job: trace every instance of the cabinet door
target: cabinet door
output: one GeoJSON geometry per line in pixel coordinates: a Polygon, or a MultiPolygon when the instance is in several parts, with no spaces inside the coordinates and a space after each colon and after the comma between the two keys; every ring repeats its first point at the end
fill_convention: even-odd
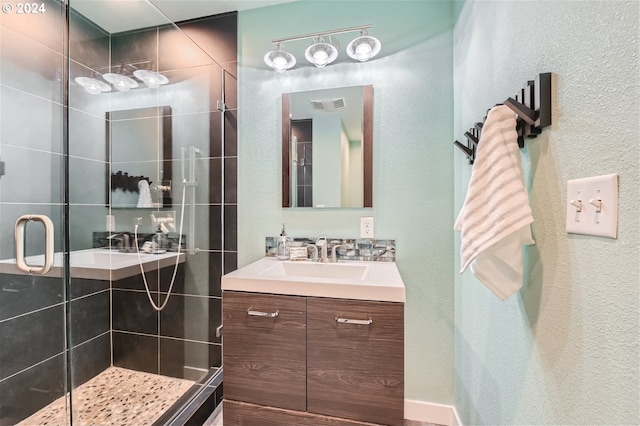
{"type": "Polygon", "coordinates": [[[307,408],[309,412],[387,425],[402,425],[404,410],[404,304],[397,303],[308,298],[307,303],[307,408]]]}
{"type": "Polygon", "coordinates": [[[223,348],[224,386],[225,398],[264,405],[304,411],[306,406],[306,299],[302,297],[269,295],[224,291],[223,296],[223,313],[224,335],[223,348]]]}

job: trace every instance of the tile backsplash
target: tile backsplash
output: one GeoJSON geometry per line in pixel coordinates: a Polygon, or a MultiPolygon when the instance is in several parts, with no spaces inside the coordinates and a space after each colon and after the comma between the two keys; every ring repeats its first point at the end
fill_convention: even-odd
{"type": "MultiPolygon", "coordinates": [[[[103,248],[108,247],[112,244],[108,238],[110,235],[117,234],[117,232],[111,232],[93,231],[93,248],[103,248]]],[[[178,245],[179,237],[176,233],[171,233],[165,236],[168,246],[162,248],[166,248],[170,251],[177,251],[178,245]]],[[[139,233],[138,236],[139,245],[141,246],[143,242],[152,240],[156,233],[139,233]]],[[[181,244],[181,250],[185,250],[186,246],[186,237],[183,233],[181,244]]],[[[133,239],[133,233],[129,232],[130,238],[133,239]]]]}
{"type": "MultiPolygon", "coordinates": [[[[333,246],[339,244],[346,244],[347,247],[337,248],[338,260],[377,261],[395,261],[395,240],[381,239],[360,239],[338,238],[327,238],[328,246],[328,252],[330,253],[333,246]]],[[[266,237],[265,252],[265,256],[275,256],[278,237],[266,237]]],[[[292,247],[298,246],[301,247],[310,244],[314,245],[317,238],[300,237],[290,238],[290,243],[292,247]]]]}

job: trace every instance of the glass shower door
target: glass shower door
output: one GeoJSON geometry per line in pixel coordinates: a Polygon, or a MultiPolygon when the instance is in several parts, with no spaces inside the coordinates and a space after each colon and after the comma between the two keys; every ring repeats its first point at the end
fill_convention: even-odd
{"type": "MultiPolygon", "coordinates": [[[[69,0],[42,0],[35,9],[6,0],[0,13],[0,425],[66,424],[81,423],[86,415],[94,422],[95,399],[82,397],[81,387],[98,376],[104,378],[103,394],[121,397],[109,404],[114,415],[102,424],[140,423],[124,414],[131,387],[107,388],[124,376],[147,390],[155,401],[171,393],[176,401],[188,386],[192,395],[206,388],[216,390],[220,381],[208,380],[221,366],[221,304],[220,275],[236,268],[236,178],[235,105],[236,15],[223,15],[175,25],[148,2],[133,2],[152,8],[135,14],[160,17],[146,28],[107,31],[95,22],[102,6],[122,6],[131,2],[69,0]],[[156,157],[143,161],[152,165],[152,206],[120,208],[111,204],[112,176],[129,165],[113,156],[112,125],[137,121],[108,115],[116,111],[139,111],[150,107],[160,111],[156,132],[172,135],[172,144],[164,146],[157,135],[156,157]],[[142,274],[120,276],[120,262],[129,262],[138,255],[130,250],[158,233],[157,218],[173,213],[175,229],[169,226],[165,242],[169,258],[181,242],[184,249],[175,285],[170,292],[173,267],[161,263],[160,250],[146,256],[158,256],[145,263],[150,296],[158,305],[168,299],[167,308],[157,313],[147,298],[142,274]],[[138,87],[127,91],[107,78],[110,73],[133,77],[138,87]],[[49,247],[54,253],[51,269],[43,275],[37,275],[49,247]],[[53,239],[51,248],[43,224],[51,220],[53,239]],[[21,253],[25,258],[27,273],[16,266],[21,253]],[[154,70],[165,74],[168,84],[159,84],[154,70]],[[113,249],[118,238],[124,253],[113,249]],[[16,252],[15,234],[21,244],[16,252]],[[137,229],[140,240],[131,235],[137,229]]],[[[123,145],[134,148],[139,141],[136,137],[123,145]]],[[[122,21],[133,15],[124,11],[122,21]]],[[[216,403],[222,395],[216,391],[216,403]]]]}
{"type": "Polygon", "coordinates": [[[71,260],[69,328],[72,422],[102,424],[149,424],[171,418],[167,410],[210,386],[203,381],[221,366],[221,337],[215,333],[221,323],[219,276],[223,270],[222,237],[222,114],[216,101],[222,100],[223,70],[194,39],[209,40],[221,31],[218,19],[203,19],[196,22],[174,24],[150,2],[116,2],[109,0],[69,0],[69,247],[71,260]],[[87,274],[74,268],[84,258],[94,272],[87,274]],[[90,390],[100,388],[100,395],[93,395],[90,390]],[[104,19],[108,16],[118,16],[117,20],[104,19]]]}
{"type": "Polygon", "coordinates": [[[65,331],[66,297],[64,277],[65,145],[64,131],[65,113],[64,101],[65,51],[65,7],[56,1],[43,1],[35,9],[18,2],[3,2],[0,14],[0,425],[31,424],[42,408],[61,398],[56,425],[69,423],[64,396],[66,392],[66,335],[65,331]],[[45,262],[47,244],[56,254],[49,272],[39,271],[45,262]],[[48,243],[44,223],[51,228],[53,240],[48,243]],[[25,264],[21,270],[15,260],[23,255],[25,264]]]}

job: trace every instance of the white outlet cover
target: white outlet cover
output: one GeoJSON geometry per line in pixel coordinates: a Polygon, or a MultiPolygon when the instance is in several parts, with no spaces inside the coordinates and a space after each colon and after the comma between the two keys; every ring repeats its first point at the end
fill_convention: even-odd
{"type": "Polygon", "coordinates": [[[567,233],[579,234],[617,238],[618,206],[618,174],[605,175],[571,180],[567,180],[567,204],[566,229],[567,233]],[[597,211],[598,199],[601,203],[601,212],[597,211]]]}
{"type": "Polygon", "coordinates": [[[374,238],[374,218],[372,217],[361,217],[360,225],[360,237],[363,238],[374,238]]]}

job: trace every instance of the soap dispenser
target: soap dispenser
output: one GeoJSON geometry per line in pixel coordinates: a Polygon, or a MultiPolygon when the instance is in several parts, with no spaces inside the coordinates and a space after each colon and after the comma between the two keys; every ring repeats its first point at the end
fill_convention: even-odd
{"type": "Polygon", "coordinates": [[[278,239],[277,245],[276,256],[278,260],[289,260],[289,249],[288,238],[286,234],[285,226],[283,222],[281,233],[278,239]]]}
{"type": "Polygon", "coordinates": [[[168,239],[164,232],[163,231],[162,226],[159,225],[157,230],[156,231],[156,232],[152,238],[153,245],[153,249],[156,253],[159,252],[167,247],[168,239]]]}

